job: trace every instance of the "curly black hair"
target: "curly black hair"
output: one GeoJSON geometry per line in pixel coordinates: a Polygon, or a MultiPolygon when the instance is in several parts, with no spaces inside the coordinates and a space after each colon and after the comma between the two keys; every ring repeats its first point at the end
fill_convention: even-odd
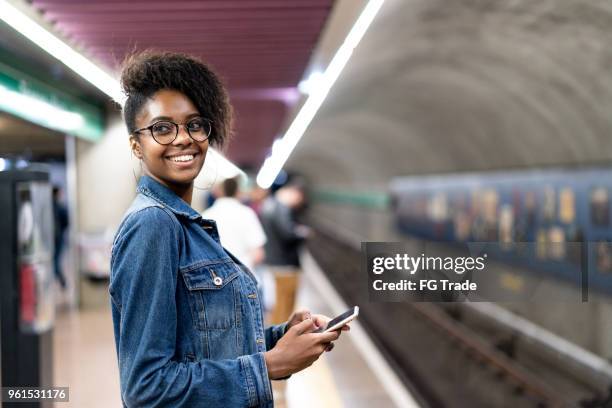
{"type": "Polygon", "coordinates": [[[127,97],[123,110],[124,119],[130,136],[136,129],[135,119],[149,98],[161,89],[171,89],[182,93],[190,99],[200,114],[212,122],[212,130],[209,142],[216,146],[221,146],[230,137],[231,129],[232,111],[227,92],[218,76],[204,63],[195,57],[180,53],[164,52],[148,50],[129,55],[122,64],[121,83],[122,88],[127,97]]]}

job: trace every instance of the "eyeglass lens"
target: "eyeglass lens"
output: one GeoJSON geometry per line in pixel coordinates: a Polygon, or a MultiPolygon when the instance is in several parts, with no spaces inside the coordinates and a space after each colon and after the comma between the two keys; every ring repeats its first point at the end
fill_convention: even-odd
{"type": "MultiPolygon", "coordinates": [[[[161,121],[154,124],[151,128],[151,132],[154,139],[161,144],[170,144],[178,137],[179,125],[169,121],[161,121]]],[[[192,139],[199,142],[203,142],[210,136],[211,130],[210,122],[201,118],[195,118],[184,125],[192,139]]]]}

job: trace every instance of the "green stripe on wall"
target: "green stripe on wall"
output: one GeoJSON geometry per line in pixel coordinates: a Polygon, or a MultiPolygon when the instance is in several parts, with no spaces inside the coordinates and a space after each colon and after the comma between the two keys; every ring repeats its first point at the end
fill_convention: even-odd
{"type": "Polygon", "coordinates": [[[387,209],[390,201],[389,195],[383,192],[353,191],[327,190],[311,190],[309,197],[314,201],[328,204],[345,205],[366,208],[383,210],[387,209]]]}
{"type": "Polygon", "coordinates": [[[0,98],[0,110],[4,111],[41,126],[71,134],[92,141],[97,141],[102,137],[104,129],[104,111],[99,107],[74,98],[58,89],[40,80],[23,73],[7,65],[0,63],[0,88],[35,99],[62,110],[80,115],[83,119],[81,126],[68,130],[64,129],[61,123],[47,120],[38,112],[32,111],[26,106],[22,106],[14,101],[0,98]]]}

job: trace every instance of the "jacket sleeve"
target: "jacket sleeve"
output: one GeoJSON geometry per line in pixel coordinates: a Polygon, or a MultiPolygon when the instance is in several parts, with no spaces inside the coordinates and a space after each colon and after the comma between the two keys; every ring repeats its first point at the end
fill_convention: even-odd
{"type": "Polygon", "coordinates": [[[273,348],[281,337],[286,333],[287,322],[277,325],[271,326],[265,329],[265,335],[266,349],[269,350],[273,348]]]}
{"type": "Polygon", "coordinates": [[[113,301],[120,311],[119,333],[117,341],[122,399],[127,407],[176,407],[215,406],[250,407],[269,404],[272,400],[272,392],[263,353],[244,355],[234,359],[187,362],[174,360],[177,324],[177,309],[175,297],[179,264],[179,225],[163,208],[150,207],[132,214],[124,223],[114,244],[111,259],[111,284],[109,289],[113,301]]]}
{"type": "MultiPolygon", "coordinates": [[[[265,334],[266,348],[268,351],[273,348],[281,337],[286,333],[287,327],[288,322],[277,325],[271,326],[265,329],[265,334]]],[[[283,377],[275,379],[277,380],[285,380],[291,377],[290,375],[283,377]]]]}

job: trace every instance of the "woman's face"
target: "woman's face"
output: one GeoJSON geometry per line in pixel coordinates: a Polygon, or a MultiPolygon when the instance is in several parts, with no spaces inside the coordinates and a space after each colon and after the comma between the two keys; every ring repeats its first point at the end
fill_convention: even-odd
{"type": "Polygon", "coordinates": [[[183,124],[200,115],[190,99],[180,92],[172,90],[160,90],[150,98],[136,118],[136,127],[140,129],[151,125],[161,120],[170,121],[179,124],[179,131],[175,140],[170,145],[161,145],[155,141],[148,130],[141,131],[140,135],[131,139],[132,147],[137,157],[142,160],[144,172],[158,181],[174,190],[176,187],[181,188],[191,185],[203,166],[208,146],[208,140],[201,142],[194,141],[187,132],[183,124]]]}

